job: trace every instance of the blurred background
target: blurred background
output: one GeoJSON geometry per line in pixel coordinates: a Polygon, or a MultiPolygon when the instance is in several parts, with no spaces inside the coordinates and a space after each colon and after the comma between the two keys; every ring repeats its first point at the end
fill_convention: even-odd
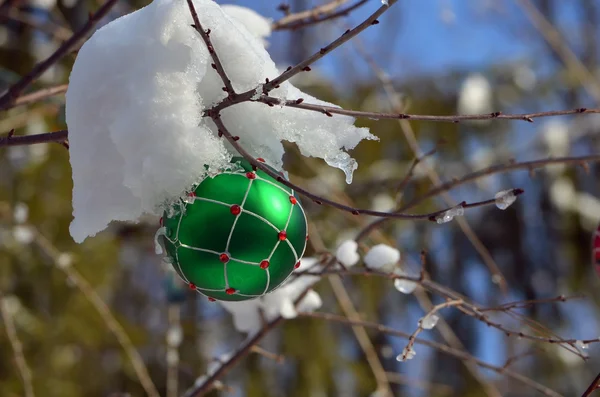
{"type": "MultiPolygon", "coordinates": [[[[70,237],[72,181],[67,149],[57,143],[0,148],[0,294],[3,308],[0,323],[0,397],[27,396],[10,340],[17,335],[30,371],[34,395],[54,397],[146,395],[130,361],[115,335],[117,326],[99,308],[105,306],[127,334],[161,395],[178,396],[203,374],[213,359],[235,349],[245,337],[234,329],[230,315],[219,306],[185,289],[154,253],[153,237],[159,220],[146,218],[139,224],[114,224],[106,231],[78,246],[70,237]]],[[[380,23],[315,64],[311,72],[297,76],[292,82],[308,93],[350,109],[442,115],[494,112],[515,113],[594,107],[600,102],[600,2],[593,0],[401,0],[380,18],[380,23]]],[[[600,166],[591,162],[588,166],[559,164],[532,171],[525,169],[485,176],[421,203],[412,212],[434,211],[459,202],[484,200],[505,189],[523,187],[526,193],[505,212],[493,206],[468,210],[460,221],[439,225],[429,222],[389,221],[363,241],[362,251],[381,241],[398,247],[405,265],[418,270],[420,250],[427,250],[427,268],[433,280],[489,307],[512,301],[584,294],[584,299],[530,306],[518,311],[563,338],[582,340],[600,337],[600,282],[591,263],[591,239],[600,219],[600,166]]],[[[320,160],[303,158],[291,144],[285,159],[292,181],[316,193],[351,205],[387,210],[418,197],[435,185],[493,165],[555,157],[593,155],[600,151],[600,117],[593,115],[536,119],[535,123],[496,120],[455,124],[445,123],[359,120],[357,125],[368,126],[382,141],[361,143],[351,154],[360,162],[352,185],[346,185],[341,171],[329,168],[320,160]],[[398,195],[397,187],[414,158],[436,147],[438,151],[417,166],[412,179],[398,195]]],[[[270,333],[260,346],[240,362],[211,396],[277,397],[374,396],[377,385],[364,353],[349,325],[302,317],[286,322],[270,333]]],[[[527,341],[492,328],[456,310],[448,309],[440,314],[468,353],[488,363],[518,372],[566,396],[580,396],[600,370],[599,344],[576,344],[587,361],[552,343],[527,341]]],[[[5,0],[0,6],[0,85],[4,89],[50,54],[100,6],[99,0],[5,0]]],[[[424,346],[416,346],[417,357],[405,363],[394,360],[407,341],[370,330],[368,334],[396,396],[483,396],[488,383],[495,386],[505,396],[543,395],[490,369],[469,370],[460,360],[424,346]]],[[[361,318],[411,333],[424,313],[423,298],[439,303],[437,295],[401,295],[390,280],[362,277],[343,277],[343,284],[361,318]]],[[[268,39],[270,55],[281,68],[297,63],[366,18],[382,3],[370,0],[344,17],[293,30],[274,30],[268,39]]],[[[24,135],[64,129],[64,94],[9,110],[0,116],[0,131],[24,135]]],[[[340,242],[353,237],[372,220],[305,203],[315,241],[333,251],[340,242]]],[[[76,54],[70,54],[36,81],[29,91],[66,84],[76,54]]],[[[277,1],[226,1],[222,3],[244,5],[275,21],[285,16],[277,1]]],[[[327,278],[316,286],[324,302],[321,312],[344,314],[327,278]]],[[[121,0],[101,24],[145,5],[149,2],[121,0]]],[[[512,330],[533,332],[521,317],[499,315],[492,318],[512,330]]],[[[326,1],[289,0],[289,13],[310,9],[326,1]]],[[[449,338],[438,327],[419,336],[446,344],[449,338]]]]}

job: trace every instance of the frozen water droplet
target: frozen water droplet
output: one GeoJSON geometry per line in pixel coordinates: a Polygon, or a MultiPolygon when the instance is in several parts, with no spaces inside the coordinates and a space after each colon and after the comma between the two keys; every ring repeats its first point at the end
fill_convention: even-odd
{"type": "Polygon", "coordinates": [[[155,253],[158,255],[162,254],[164,251],[159,238],[161,236],[165,236],[166,234],[167,228],[165,227],[160,227],[156,232],[154,238],[155,249],[155,253]]]}
{"type": "Polygon", "coordinates": [[[414,349],[411,348],[413,347],[405,347],[402,352],[402,353],[397,356],[395,360],[402,362],[409,360],[415,357],[416,353],[414,349]]]}
{"type": "Polygon", "coordinates": [[[434,328],[439,320],[438,316],[434,314],[429,314],[419,320],[419,325],[424,329],[428,330],[434,328]]]}
{"type": "Polygon", "coordinates": [[[516,196],[513,189],[502,191],[501,191],[495,194],[495,203],[498,208],[502,210],[506,209],[516,201],[516,196]]]}
{"type": "Polygon", "coordinates": [[[251,100],[253,100],[255,101],[259,99],[262,93],[261,90],[261,88],[256,88],[254,91],[253,96],[252,94],[251,100]]]}
{"type": "Polygon", "coordinates": [[[452,221],[454,217],[459,216],[463,216],[464,214],[464,210],[463,206],[460,204],[436,216],[436,221],[439,225],[440,224],[446,223],[452,221]]]}
{"type": "Polygon", "coordinates": [[[388,0],[381,0],[381,3],[386,6],[389,6],[389,4],[388,0]]]}
{"type": "MultiPolygon", "coordinates": [[[[394,279],[394,287],[400,292],[406,294],[411,294],[417,288],[417,283],[411,280],[403,279],[394,279]]],[[[401,269],[395,269],[394,274],[401,276],[405,276],[410,277],[410,275],[401,269]]]]}
{"type": "Polygon", "coordinates": [[[588,349],[589,345],[581,340],[577,340],[576,342],[576,346],[581,349],[584,350],[588,349]]]}

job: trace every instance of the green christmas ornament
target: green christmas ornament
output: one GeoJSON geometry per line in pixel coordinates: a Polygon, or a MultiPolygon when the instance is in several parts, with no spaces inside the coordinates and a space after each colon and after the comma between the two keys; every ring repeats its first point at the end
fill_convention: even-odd
{"type": "Polygon", "coordinates": [[[241,158],[234,158],[231,162],[237,165],[213,177],[208,177],[201,182],[188,197],[176,205],[171,213],[166,212],[161,220],[162,227],[159,232],[162,236],[168,259],[178,274],[191,288],[213,300],[239,301],[257,298],[272,291],[283,283],[298,265],[306,247],[307,235],[307,221],[299,200],[294,191],[260,170],[254,170],[249,162],[241,158]]]}

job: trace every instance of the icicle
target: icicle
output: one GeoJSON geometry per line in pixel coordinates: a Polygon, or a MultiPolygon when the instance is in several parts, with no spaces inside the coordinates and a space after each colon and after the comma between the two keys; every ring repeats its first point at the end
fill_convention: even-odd
{"type": "MultiPolygon", "coordinates": [[[[411,294],[417,288],[417,283],[411,280],[397,278],[394,281],[394,287],[400,292],[406,294],[411,294]]],[[[402,269],[398,268],[394,270],[394,274],[400,276],[404,276],[409,277],[410,275],[402,269]]]]}
{"type": "Polygon", "coordinates": [[[435,218],[437,223],[440,224],[446,223],[452,221],[454,217],[459,216],[463,216],[464,214],[464,208],[460,203],[459,205],[448,210],[443,213],[436,216],[435,218]]]}
{"type": "Polygon", "coordinates": [[[167,228],[163,226],[158,229],[155,234],[154,238],[155,252],[157,255],[161,255],[164,251],[159,239],[159,237],[167,235],[166,234],[167,228]]]}
{"type": "Polygon", "coordinates": [[[428,314],[419,320],[419,325],[424,329],[429,330],[434,328],[439,320],[438,316],[434,314],[428,314]]]}
{"type": "Polygon", "coordinates": [[[516,201],[516,196],[513,189],[502,191],[501,191],[495,194],[495,203],[498,208],[502,210],[506,209],[516,201]]]}
{"type": "Polygon", "coordinates": [[[581,340],[577,340],[576,342],[576,346],[582,350],[584,350],[588,349],[589,345],[581,340]]]}

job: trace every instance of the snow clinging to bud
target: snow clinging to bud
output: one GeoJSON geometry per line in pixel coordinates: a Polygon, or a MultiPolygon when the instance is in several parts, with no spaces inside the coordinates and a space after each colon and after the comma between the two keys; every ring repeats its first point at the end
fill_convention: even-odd
{"type": "Polygon", "coordinates": [[[385,244],[379,244],[372,247],[364,257],[364,261],[367,267],[374,270],[390,271],[391,273],[401,258],[400,251],[385,244]]]}
{"type": "Polygon", "coordinates": [[[414,349],[411,347],[405,347],[402,352],[402,353],[397,356],[396,359],[397,361],[402,362],[410,360],[415,357],[416,353],[414,349]]]}
{"type": "Polygon", "coordinates": [[[451,221],[457,216],[463,216],[464,214],[464,207],[460,204],[436,216],[435,220],[439,224],[447,223],[451,221]]]}
{"type": "Polygon", "coordinates": [[[439,320],[439,317],[435,314],[428,314],[419,320],[419,326],[426,330],[429,330],[434,328],[439,320]]]}
{"type": "Polygon", "coordinates": [[[514,193],[514,189],[509,189],[511,190],[506,190],[496,193],[495,198],[495,203],[497,207],[502,210],[505,210],[516,201],[517,197],[514,193]]]}
{"type": "Polygon", "coordinates": [[[361,259],[357,251],[358,245],[356,241],[352,240],[346,240],[339,246],[336,252],[336,257],[339,262],[346,267],[350,267],[355,265],[361,259]]]}

